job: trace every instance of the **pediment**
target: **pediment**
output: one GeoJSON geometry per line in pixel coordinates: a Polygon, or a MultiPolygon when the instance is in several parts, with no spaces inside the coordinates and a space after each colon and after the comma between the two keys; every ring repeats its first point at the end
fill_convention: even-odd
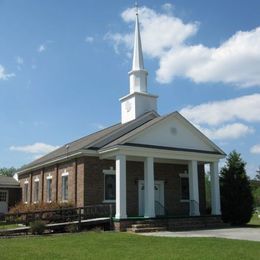
{"type": "Polygon", "coordinates": [[[224,152],[219,148],[210,140],[196,128],[188,121],[177,112],[165,117],[161,120],[154,124],[148,127],[143,129],[142,131],[128,139],[126,143],[134,144],[152,146],[164,147],[171,148],[196,150],[201,151],[214,152],[224,154],[224,152]]]}

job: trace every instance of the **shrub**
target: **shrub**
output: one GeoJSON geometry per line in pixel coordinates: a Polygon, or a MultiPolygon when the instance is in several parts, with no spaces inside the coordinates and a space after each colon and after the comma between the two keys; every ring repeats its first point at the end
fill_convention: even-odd
{"type": "Polygon", "coordinates": [[[77,211],[73,209],[74,205],[71,203],[57,203],[53,202],[51,203],[46,203],[28,204],[20,203],[16,205],[12,208],[10,209],[9,213],[18,214],[15,216],[10,216],[9,219],[10,222],[30,222],[34,221],[38,219],[43,220],[46,222],[56,222],[72,220],[75,216],[77,211]],[[27,215],[27,219],[25,214],[22,213],[32,213],[27,215]],[[45,211],[51,211],[49,212],[43,212],[45,211]]]}
{"type": "Polygon", "coordinates": [[[67,226],[66,225],[65,232],[73,233],[78,232],[78,225],[76,224],[72,224],[67,226]]]}
{"type": "Polygon", "coordinates": [[[17,204],[9,210],[9,213],[22,213],[38,211],[52,210],[69,208],[73,208],[74,206],[74,204],[69,202],[67,203],[59,203],[55,202],[47,203],[42,203],[26,204],[22,202],[21,202],[17,204]]]}
{"type": "Polygon", "coordinates": [[[43,234],[46,226],[44,222],[39,220],[35,221],[30,223],[30,231],[33,233],[31,234],[41,235],[43,234]]]}

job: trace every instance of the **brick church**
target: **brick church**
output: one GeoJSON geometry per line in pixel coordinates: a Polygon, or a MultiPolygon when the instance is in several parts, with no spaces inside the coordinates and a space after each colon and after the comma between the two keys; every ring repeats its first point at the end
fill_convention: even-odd
{"type": "Polygon", "coordinates": [[[147,79],[148,73],[144,67],[139,22],[137,12],[136,19],[132,69],[129,73],[130,88],[128,94],[120,99],[121,105],[121,122],[105,129],[71,142],[44,156],[28,164],[19,170],[18,175],[22,191],[22,199],[24,203],[55,202],[71,202],[77,206],[111,203],[115,204],[115,219],[121,220],[136,217],[154,218],[166,214],[173,216],[198,216],[206,214],[205,175],[205,165],[209,164],[211,178],[211,215],[221,215],[218,170],[219,160],[225,157],[225,153],[181,115],[177,111],[163,116],[159,115],[157,111],[157,96],[149,93],[147,87],[147,79]]]}

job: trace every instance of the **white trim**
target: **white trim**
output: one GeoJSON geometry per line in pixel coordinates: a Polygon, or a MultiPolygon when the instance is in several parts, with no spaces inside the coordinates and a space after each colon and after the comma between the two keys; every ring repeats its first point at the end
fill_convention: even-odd
{"type": "Polygon", "coordinates": [[[24,182],[24,184],[28,184],[29,182],[27,178],[24,182]]]}
{"type": "Polygon", "coordinates": [[[213,154],[207,153],[205,150],[205,153],[200,152],[180,151],[169,150],[153,148],[141,147],[136,147],[124,145],[119,145],[117,146],[105,149],[101,149],[99,152],[100,156],[100,159],[114,158],[116,155],[120,154],[124,154],[127,156],[136,156],[144,158],[147,157],[170,159],[185,160],[189,161],[193,160],[207,162],[214,162],[225,157],[224,155],[218,154],[213,154]]]}
{"type": "Polygon", "coordinates": [[[115,203],[117,201],[115,200],[103,200],[102,203],[115,203]]]}
{"type": "Polygon", "coordinates": [[[40,177],[36,177],[34,180],[34,182],[39,182],[40,181],[39,178],[40,177]]]}
{"type": "Polygon", "coordinates": [[[69,172],[65,171],[61,174],[62,177],[70,175],[69,174],[69,172]]]}
{"type": "Polygon", "coordinates": [[[189,178],[189,177],[188,173],[179,173],[179,177],[182,178],[189,178]]]}
{"type": "Polygon", "coordinates": [[[48,181],[48,179],[52,179],[52,175],[49,174],[46,178],[48,181]]]}

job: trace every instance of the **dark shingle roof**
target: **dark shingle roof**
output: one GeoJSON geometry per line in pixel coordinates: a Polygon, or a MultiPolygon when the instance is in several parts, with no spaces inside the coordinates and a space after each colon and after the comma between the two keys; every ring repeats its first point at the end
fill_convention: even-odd
{"type": "Polygon", "coordinates": [[[0,175],[0,188],[16,187],[19,187],[19,182],[12,177],[11,177],[0,175]]]}
{"type": "Polygon", "coordinates": [[[58,159],[63,156],[70,155],[78,151],[90,149],[91,150],[96,150],[101,148],[117,139],[139,127],[148,122],[160,116],[156,112],[152,111],[145,114],[134,120],[124,124],[120,123],[112,126],[79,139],[70,143],[66,144],[50,153],[26,165],[19,169],[18,173],[25,170],[47,162],[53,160],[58,159]]]}

